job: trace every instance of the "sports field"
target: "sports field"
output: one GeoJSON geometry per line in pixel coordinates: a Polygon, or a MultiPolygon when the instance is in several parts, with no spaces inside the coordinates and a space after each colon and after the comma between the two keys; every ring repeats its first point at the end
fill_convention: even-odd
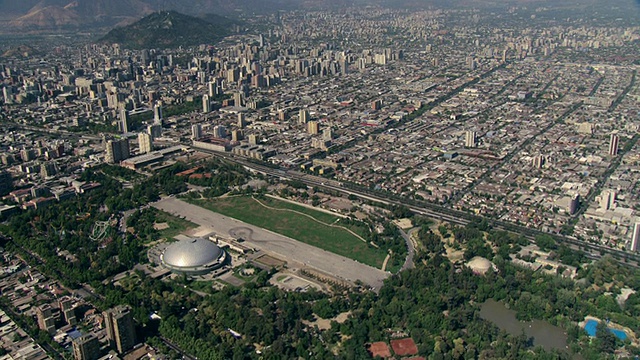
{"type": "Polygon", "coordinates": [[[333,215],[267,197],[257,200],[249,196],[232,197],[204,200],[184,199],[193,204],[236,219],[286,236],[308,244],[358,261],[377,268],[381,268],[386,255],[385,250],[372,247],[360,238],[337,224],[332,226],[339,218],[333,215]]]}

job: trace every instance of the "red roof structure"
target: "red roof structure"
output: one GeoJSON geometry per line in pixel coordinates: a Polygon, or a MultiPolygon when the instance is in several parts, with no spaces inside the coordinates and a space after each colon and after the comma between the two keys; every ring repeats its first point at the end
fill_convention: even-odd
{"type": "Polygon", "coordinates": [[[419,352],[416,345],[412,338],[406,338],[402,339],[391,340],[391,346],[395,354],[399,356],[415,355],[419,352]]]}
{"type": "Polygon", "coordinates": [[[386,342],[381,341],[379,342],[371,343],[368,349],[374,359],[377,356],[384,358],[388,358],[391,357],[391,353],[389,348],[386,342]]]}

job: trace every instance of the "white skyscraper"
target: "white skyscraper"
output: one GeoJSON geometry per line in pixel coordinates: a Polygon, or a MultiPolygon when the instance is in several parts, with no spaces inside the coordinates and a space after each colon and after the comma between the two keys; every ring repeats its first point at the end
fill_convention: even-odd
{"type": "Polygon", "coordinates": [[[477,133],[474,131],[466,131],[465,142],[465,146],[471,148],[476,146],[477,133]]]}
{"type": "Polygon", "coordinates": [[[191,130],[192,128],[192,138],[193,140],[197,140],[201,138],[202,136],[202,128],[200,124],[193,124],[191,130]]]}
{"type": "Polygon", "coordinates": [[[640,240],[640,222],[637,222],[634,224],[630,248],[631,251],[636,252],[638,251],[638,243],[640,240]]]}
{"type": "Polygon", "coordinates": [[[163,117],[162,112],[162,105],[159,103],[155,103],[153,108],[154,114],[154,122],[157,124],[162,124],[163,117]]]}
{"type": "Polygon", "coordinates": [[[210,104],[209,96],[205,94],[202,98],[203,112],[204,113],[209,113],[211,110],[211,102],[210,104]]]}
{"type": "Polygon", "coordinates": [[[299,123],[302,124],[306,124],[309,120],[309,112],[305,109],[301,109],[299,112],[299,123]]]}
{"type": "Polygon", "coordinates": [[[144,154],[149,153],[154,150],[153,149],[153,144],[152,137],[150,134],[146,133],[139,133],[138,136],[139,150],[140,154],[144,154]]]}
{"type": "Polygon", "coordinates": [[[609,155],[613,156],[617,155],[619,146],[619,138],[617,134],[611,134],[610,138],[609,151],[609,155]]]}

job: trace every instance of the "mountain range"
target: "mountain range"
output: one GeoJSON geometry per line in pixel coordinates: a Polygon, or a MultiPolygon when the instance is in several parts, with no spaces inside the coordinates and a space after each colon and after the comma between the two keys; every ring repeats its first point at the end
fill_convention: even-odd
{"type": "MultiPolygon", "coordinates": [[[[155,11],[173,10],[193,16],[214,13],[234,18],[241,13],[250,14],[261,14],[270,13],[280,10],[305,10],[324,9],[348,6],[379,6],[403,8],[416,8],[433,6],[441,8],[484,7],[504,7],[516,5],[530,6],[548,4],[555,5],[559,3],[576,3],[569,0],[0,0],[0,31],[5,32],[79,30],[109,29],[115,26],[129,24],[155,11]]],[[[597,0],[581,0],[578,2],[597,3],[597,0]]],[[[623,2],[628,0],[610,0],[614,2],[623,2]]]]}

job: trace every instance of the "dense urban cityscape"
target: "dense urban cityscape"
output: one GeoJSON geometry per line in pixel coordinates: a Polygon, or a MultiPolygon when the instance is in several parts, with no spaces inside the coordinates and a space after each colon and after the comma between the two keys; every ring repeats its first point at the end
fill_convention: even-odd
{"type": "Polygon", "coordinates": [[[585,1],[585,5],[539,1],[448,6],[319,5],[234,15],[195,17],[150,5],[125,27],[110,29],[35,28],[30,22],[45,9],[52,16],[75,9],[42,2],[0,30],[0,160],[0,237],[3,257],[0,278],[0,359],[358,359],[379,357],[401,359],[565,359],[636,358],[640,353],[639,243],[640,239],[640,51],[640,5],[629,0],[606,4],[585,1]]]}

